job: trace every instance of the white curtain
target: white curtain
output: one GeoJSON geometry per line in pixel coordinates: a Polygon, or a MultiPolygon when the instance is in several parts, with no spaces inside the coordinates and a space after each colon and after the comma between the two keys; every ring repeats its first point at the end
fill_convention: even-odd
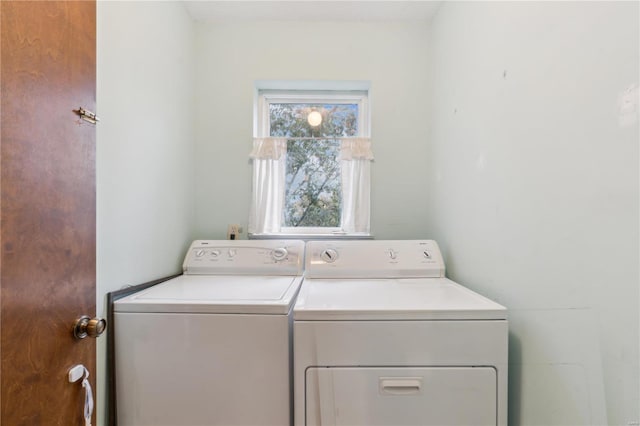
{"type": "MultiPolygon", "coordinates": [[[[253,187],[248,232],[252,234],[278,233],[281,229],[284,204],[287,138],[254,138],[252,151],[250,157],[253,161],[253,187]]],[[[341,142],[341,150],[340,154],[342,181],[342,230],[347,233],[370,233],[370,164],[373,159],[371,147],[371,142],[369,138],[344,138],[341,142]]]]}
{"type": "Polygon", "coordinates": [[[341,153],[342,197],[342,213],[341,222],[344,233],[370,233],[370,164],[373,159],[370,138],[351,138],[342,140],[341,153]]]}
{"type": "Polygon", "coordinates": [[[282,211],[284,204],[284,191],[286,163],[286,138],[255,138],[250,156],[253,161],[253,187],[248,232],[253,234],[276,233],[280,231],[282,218],[282,211]]]}

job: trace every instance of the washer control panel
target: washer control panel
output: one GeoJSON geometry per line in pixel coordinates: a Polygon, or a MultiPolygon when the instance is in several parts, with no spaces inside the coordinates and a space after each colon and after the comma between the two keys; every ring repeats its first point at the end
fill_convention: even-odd
{"type": "Polygon", "coordinates": [[[303,270],[305,246],[303,241],[295,240],[196,240],[191,244],[183,264],[184,274],[217,275],[235,274],[246,275],[301,275],[303,270]]]}
{"type": "Polygon", "coordinates": [[[306,257],[305,276],[309,278],[379,278],[444,277],[445,268],[439,247],[434,240],[375,240],[357,241],[311,241],[306,244],[306,257]]]}

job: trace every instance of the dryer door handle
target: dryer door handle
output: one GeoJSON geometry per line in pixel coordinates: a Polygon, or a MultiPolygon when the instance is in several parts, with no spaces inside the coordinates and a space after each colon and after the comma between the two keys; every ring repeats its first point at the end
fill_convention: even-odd
{"type": "Polygon", "coordinates": [[[379,377],[379,390],[381,395],[414,395],[422,393],[422,377],[379,377]]]}

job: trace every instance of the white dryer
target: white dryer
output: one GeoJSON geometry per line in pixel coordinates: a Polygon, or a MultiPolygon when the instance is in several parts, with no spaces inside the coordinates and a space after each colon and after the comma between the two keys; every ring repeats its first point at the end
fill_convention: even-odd
{"type": "Polygon", "coordinates": [[[307,243],[305,279],[294,307],[294,413],[296,426],[324,426],[507,425],[507,385],[508,329],[506,308],[446,278],[441,253],[435,241],[318,241],[307,243]]]}
{"type": "Polygon", "coordinates": [[[300,241],[194,241],[189,249],[183,265],[184,275],[114,302],[115,364],[117,422],[119,426],[175,426],[290,425],[292,415],[291,396],[291,353],[292,349],[290,313],[301,283],[304,263],[304,243],[300,241]]]}

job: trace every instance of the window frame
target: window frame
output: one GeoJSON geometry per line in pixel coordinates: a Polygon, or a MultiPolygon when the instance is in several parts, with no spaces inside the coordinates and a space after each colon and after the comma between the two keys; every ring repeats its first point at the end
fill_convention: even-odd
{"type": "MultiPolygon", "coordinates": [[[[358,104],[358,133],[352,138],[363,138],[370,137],[370,111],[369,107],[370,97],[370,89],[341,90],[285,89],[257,89],[257,99],[254,112],[254,136],[260,138],[270,137],[270,117],[269,104],[274,103],[300,103],[323,104],[358,104]]],[[[261,234],[251,234],[251,238],[273,238],[300,237],[309,236],[315,238],[371,238],[371,233],[349,233],[340,227],[288,227],[282,226],[279,233],[261,234]]],[[[316,139],[328,139],[323,136],[316,139]]],[[[335,139],[348,139],[344,137],[335,139]]]]}
{"type": "Polygon", "coordinates": [[[282,90],[267,89],[258,91],[258,107],[256,117],[256,137],[270,137],[269,103],[305,103],[328,104],[358,104],[358,135],[355,137],[370,137],[369,108],[369,100],[368,91],[364,90],[345,91],[341,90],[332,91],[330,90],[282,90]]]}

